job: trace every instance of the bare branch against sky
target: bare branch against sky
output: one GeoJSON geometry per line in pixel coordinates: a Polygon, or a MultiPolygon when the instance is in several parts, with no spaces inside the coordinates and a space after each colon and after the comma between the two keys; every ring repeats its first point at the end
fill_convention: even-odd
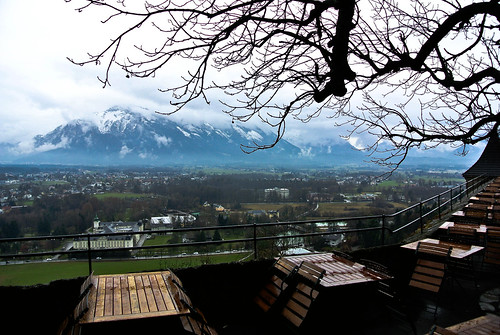
{"type": "Polygon", "coordinates": [[[399,163],[411,148],[431,148],[437,145],[467,146],[487,139],[500,118],[497,91],[500,78],[498,62],[499,5],[497,1],[415,1],[398,3],[394,0],[247,0],[243,1],[197,0],[142,1],[72,0],[63,8],[35,1],[21,23],[9,17],[19,6],[2,3],[2,35],[30,37],[32,43],[22,43],[16,37],[7,42],[8,49],[17,50],[16,56],[2,56],[2,64],[31,64],[17,72],[8,71],[9,66],[1,67],[20,88],[14,94],[31,88],[20,80],[19,74],[32,78],[34,72],[47,87],[62,88],[51,93],[43,92],[43,99],[30,98],[34,104],[44,104],[67,111],[90,95],[103,105],[113,99],[143,105],[167,114],[178,110],[210,115],[224,108],[229,120],[258,120],[275,127],[278,141],[286,132],[297,135],[297,129],[314,129],[319,125],[325,129],[310,140],[330,139],[340,125],[349,127],[350,132],[343,132],[352,143],[360,143],[360,138],[370,138],[371,142],[364,142],[378,163],[399,163]],[[76,65],[73,69],[52,62],[36,65],[38,52],[44,55],[47,49],[54,59],[66,56],[76,65]],[[301,128],[293,128],[295,119],[309,123],[301,128]],[[95,93],[99,82],[104,92],[95,93]],[[44,31],[42,21],[53,29],[44,31]]]}

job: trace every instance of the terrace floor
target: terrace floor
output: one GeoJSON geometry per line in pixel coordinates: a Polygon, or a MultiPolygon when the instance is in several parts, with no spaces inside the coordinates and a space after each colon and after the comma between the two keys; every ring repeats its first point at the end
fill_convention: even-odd
{"type": "MultiPolygon", "coordinates": [[[[221,334],[281,334],[294,333],[278,320],[268,320],[256,311],[252,300],[258,289],[267,277],[272,260],[262,260],[242,263],[221,264],[174,270],[183,283],[194,305],[204,313],[209,323],[221,334]]],[[[470,280],[450,280],[443,287],[438,310],[436,315],[427,311],[424,297],[418,293],[405,291],[414,262],[414,253],[395,245],[352,253],[356,259],[371,259],[387,266],[395,276],[395,286],[400,289],[417,334],[426,334],[434,324],[446,327],[486,314],[480,307],[480,296],[486,292],[500,288],[500,273],[480,272],[477,277],[478,287],[470,280]]],[[[347,334],[412,334],[411,323],[388,312],[377,294],[373,283],[364,283],[326,289],[322,291],[310,311],[301,331],[305,334],[324,333],[347,334]]],[[[50,284],[31,287],[0,287],[0,296],[3,302],[0,306],[0,312],[4,329],[8,329],[12,326],[20,333],[35,333],[54,334],[62,320],[72,309],[73,300],[78,296],[80,286],[84,278],[71,280],[57,281],[50,284]]],[[[137,327],[146,328],[143,333],[153,333],[167,325],[157,320],[144,322],[137,327]]],[[[134,333],[138,331],[126,327],[124,333],[134,333]]],[[[120,329],[118,322],[112,333],[117,333],[120,329]]],[[[493,313],[499,314],[498,309],[493,313]]]]}

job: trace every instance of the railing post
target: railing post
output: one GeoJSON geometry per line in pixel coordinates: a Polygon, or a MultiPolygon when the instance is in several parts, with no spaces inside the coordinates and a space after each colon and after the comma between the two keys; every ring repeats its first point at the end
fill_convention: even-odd
{"type": "Polygon", "coordinates": [[[258,257],[257,250],[257,227],[255,221],[253,224],[253,235],[254,253],[254,258],[256,261],[258,257]]]}
{"type": "Polygon", "coordinates": [[[91,251],[91,243],[90,234],[87,234],[87,244],[88,242],[87,249],[88,259],[89,271],[89,275],[93,274],[92,273],[92,268],[91,251]]]}
{"type": "Polygon", "coordinates": [[[453,189],[450,189],[450,214],[453,210],[453,189]]]}
{"type": "Polygon", "coordinates": [[[421,233],[423,233],[423,216],[422,201],[419,204],[419,210],[420,225],[421,233]]]}
{"type": "Polygon", "coordinates": [[[382,214],[382,225],[381,240],[382,246],[385,245],[385,220],[386,222],[385,218],[385,214],[382,214]]]}
{"type": "Polygon", "coordinates": [[[438,215],[440,221],[441,219],[441,207],[440,198],[440,194],[438,194],[437,203],[438,201],[438,215]]]}

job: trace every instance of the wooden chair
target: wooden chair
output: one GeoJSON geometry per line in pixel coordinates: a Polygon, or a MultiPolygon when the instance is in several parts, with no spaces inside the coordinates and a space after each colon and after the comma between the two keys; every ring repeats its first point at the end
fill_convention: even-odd
{"type": "Polygon", "coordinates": [[[399,319],[402,323],[406,323],[411,327],[411,331],[413,334],[417,334],[417,330],[408,310],[407,305],[404,301],[403,297],[394,284],[394,277],[387,267],[384,265],[374,261],[365,259],[361,259],[359,262],[371,270],[382,274],[391,279],[376,281],[376,294],[379,300],[380,299],[386,313],[392,318],[399,319]]]}
{"type": "Polygon", "coordinates": [[[89,304],[88,302],[90,291],[93,286],[93,273],[91,273],[85,280],[81,286],[80,290],[80,294],[75,303],[76,306],[70,315],[67,316],[60,327],[58,333],[60,335],[71,335],[80,333],[78,324],[80,320],[85,314],[89,309],[89,304]]]}
{"type": "Polygon", "coordinates": [[[500,268],[500,229],[496,229],[489,227],[486,234],[486,245],[484,254],[483,259],[483,269],[486,267],[492,270],[498,271],[500,268]]]}
{"type": "Polygon", "coordinates": [[[217,335],[217,331],[213,327],[209,325],[205,317],[202,312],[198,309],[192,306],[190,300],[186,300],[182,299],[183,304],[190,312],[189,314],[181,316],[180,319],[183,327],[185,331],[198,335],[217,335]]]}
{"type": "Polygon", "coordinates": [[[471,225],[457,224],[449,227],[448,226],[446,239],[450,242],[463,244],[474,245],[479,245],[479,238],[477,233],[477,229],[480,225],[471,225]]]}
{"type": "Polygon", "coordinates": [[[482,222],[487,219],[487,211],[474,207],[468,207],[464,208],[465,219],[473,222],[477,221],[481,223],[482,222]]]}
{"type": "Polygon", "coordinates": [[[312,304],[317,298],[319,294],[319,284],[326,271],[310,262],[303,261],[297,271],[297,283],[293,291],[286,302],[281,312],[282,316],[291,323],[294,327],[299,328],[305,319],[312,304]]]}
{"type": "Polygon", "coordinates": [[[491,220],[490,225],[496,226],[500,226],[500,211],[493,211],[491,214],[491,220]]]}
{"type": "Polygon", "coordinates": [[[168,282],[170,286],[176,288],[169,290],[175,294],[173,294],[175,302],[179,306],[183,306],[187,310],[189,310],[189,314],[180,316],[180,320],[185,331],[198,335],[217,335],[216,330],[211,326],[209,324],[201,311],[193,306],[192,302],[188,295],[179,278],[171,271],[170,272],[168,282]]]}
{"type": "Polygon", "coordinates": [[[261,310],[268,313],[274,306],[282,294],[288,287],[292,279],[298,270],[297,266],[285,258],[281,257],[273,265],[271,271],[271,275],[269,279],[262,289],[258,293],[254,299],[254,301],[261,310]]]}
{"type": "MultiPolygon", "coordinates": [[[[448,263],[448,270],[453,280],[460,285],[458,278],[473,281],[476,288],[477,288],[477,283],[476,272],[474,266],[474,258],[470,256],[462,259],[449,258],[448,263]]],[[[448,228],[446,239],[450,242],[467,245],[480,245],[481,243],[477,230],[478,226],[466,225],[455,225],[448,228]]]]}
{"type": "Polygon", "coordinates": [[[451,246],[445,246],[438,244],[423,242],[419,242],[416,251],[417,258],[416,265],[411,276],[409,284],[410,287],[415,288],[422,292],[426,292],[434,297],[435,301],[434,316],[437,313],[439,300],[439,293],[445,277],[448,259],[451,253],[451,246]]]}

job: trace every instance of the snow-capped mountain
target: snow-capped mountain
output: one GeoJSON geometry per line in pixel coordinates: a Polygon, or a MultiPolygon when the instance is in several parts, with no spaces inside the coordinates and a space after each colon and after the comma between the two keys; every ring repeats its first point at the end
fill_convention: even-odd
{"type": "MultiPolygon", "coordinates": [[[[94,120],[74,120],[44,135],[37,135],[33,140],[32,146],[28,149],[12,144],[4,150],[7,154],[0,158],[1,162],[32,163],[106,165],[173,165],[196,164],[265,164],[298,165],[310,163],[319,159],[311,149],[301,149],[285,140],[281,140],[273,149],[261,150],[248,154],[242,150],[242,146],[250,146],[273,143],[276,134],[248,128],[234,124],[228,129],[219,129],[207,123],[198,126],[177,123],[162,115],[134,112],[125,108],[115,107],[97,114],[94,120]]],[[[362,154],[350,148],[358,157],[358,161],[362,160],[362,154]]],[[[321,153],[321,160],[326,157],[321,153]]]]}
{"type": "MultiPolygon", "coordinates": [[[[44,135],[36,135],[30,143],[0,143],[0,163],[49,164],[92,165],[110,166],[123,165],[160,166],[189,165],[227,165],[250,166],[328,167],[346,165],[366,165],[370,158],[347,142],[334,143],[327,145],[317,145],[313,144],[297,146],[284,139],[280,140],[273,148],[247,154],[241,149],[250,146],[270,144],[275,140],[275,133],[268,133],[258,129],[251,129],[235,123],[224,129],[215,127],[207,123],[199,125],[177,123],[164,116],[145,110],[132,112],[129,108],[114,107],[102,112],[96,113],[92,120],[77,119],[63,125],[44,135]]],[[[476,153],[467,157],[458,157],[452,152],[428,152],[410,154],[404,162],[408,165],[419,165],[457,167],[467,167],[476,160],[482,150],[472,148],[476,153]]],[[[370,167],[376,166],[371,162],[370,167]]]]}

